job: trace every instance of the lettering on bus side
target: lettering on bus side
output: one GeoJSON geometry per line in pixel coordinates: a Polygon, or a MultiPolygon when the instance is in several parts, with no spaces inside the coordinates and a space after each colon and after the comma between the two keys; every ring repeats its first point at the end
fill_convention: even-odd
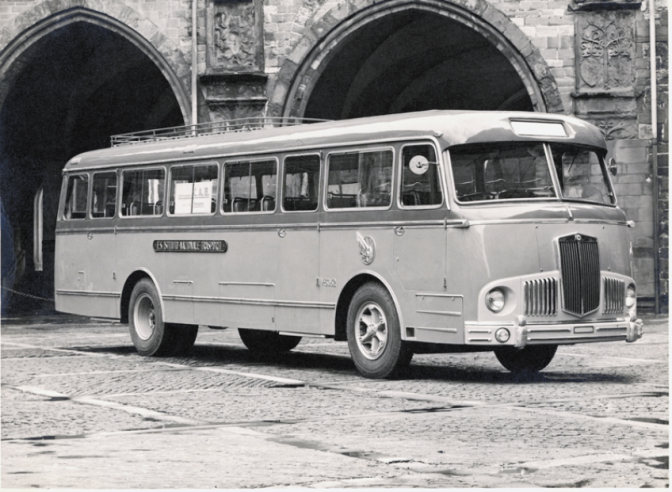
{"type": "Polygon", "coordinates": [[[189,252],[212,253],[225,253],[228,249],[227,241],[219,240],[155,240],[153,243],[154,252],[189,252]]]}

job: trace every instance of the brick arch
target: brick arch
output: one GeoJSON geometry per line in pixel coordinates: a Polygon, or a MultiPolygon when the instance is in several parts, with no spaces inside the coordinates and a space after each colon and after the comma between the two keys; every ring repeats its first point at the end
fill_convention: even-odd
{"type": "Polygon", "coordinates": [[[2,107],[15,78],[33,55],[33,47],[43,38],[56,30],[78,22],[87,22],[114,32],[130,42],[142,52],[160,69],[174,93],[185,122],[189,122],[191,118],[191,102],[188,89],[190,82],[191,66],[173,42],[163,35],[155,24],[119,0],[107,0],[103,2],[95,0],[45,0],[18,15],[0,29],[0,46],[6,46],[0,53],[0,107],[2,107]]]}
{"type": "Polygon", "coordinates": [[[360,9],[354,12],[351,1],[345,1],[330,9],[318,9],[307,23],[302,35],[282,65],[270,94],[268,112],[269,116],[302,116],[315,84],[342,42],[350,35],[370,22],[382,16],[410,9],[419,9],[441,15],[470,27],[486,38],[502,53],[515,69],[524,85],[536,112],[564,113],[564,109],[557,84],[544,58],[526,35],[504,14],[483,0],[389,0],[383,3],[376,0],[363,0],[359,2],[360,9]]]}

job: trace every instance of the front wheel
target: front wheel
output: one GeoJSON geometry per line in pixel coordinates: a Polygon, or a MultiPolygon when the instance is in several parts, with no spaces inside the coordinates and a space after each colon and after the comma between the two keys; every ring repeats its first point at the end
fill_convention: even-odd
{"type": "Polygon", "coordinates": [[[239,328],[239,334],[244,344],[250,351],[260,353],[282,353],[290,351],[300,343],[302,337],[283,335],[275,332],[251,329],[247,329],[239,328]]]}
{"type": "Polygon", "coordinates": [[[501,364],[507,369],[513,373],[521,373],[525,372],[532,373],[538,372],[548,366],[554,357],[557,349],[557,345],[539,345],[537,346],[528,346],[522,349],[518,349],[513,347],[502,347],[495,350],[495,355],[501,364]]]}
{"type": "Polygon", "coordinates": [[[198,330],[198,326],[170,324],[164,322],[159,295],[155,285],[148,279],[142,279],[135,286],[131,294],[129,306],[129,330],[134,345],[139,354],[146,356],[162,356],[184,354],[194,345],[198,330]]]}
{"type": "Polygon", "coordinates": [[[413,354],[404,344],[402,340],[399,320],[396,308],[390,294],[382,285],[375,283],[368,283],[360,287],[353,297],[348,311],[347,324],[347,336],[349,348],[353,361],[361,374],[368,378],[386,378],[396,375],[398,371],[409,364],[413,354]]]}

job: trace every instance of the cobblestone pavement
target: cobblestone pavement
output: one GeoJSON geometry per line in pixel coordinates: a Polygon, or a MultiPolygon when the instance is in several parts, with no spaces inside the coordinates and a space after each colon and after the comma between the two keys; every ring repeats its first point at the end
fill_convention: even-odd
{"type": "Polygon", "coordinates": [[[274,357],[254,355],[245,349],[234,330],[212,330],[202,326],[194,349],[188,358],[143,358],[134,351],[126,326],[66,316],[2,320],[2,451],[1,488],[251,488],[274,487],[343,488],[396,487],[453,488],[488,487],[669,487],[669,340],[667,319],[646,319],[645,338],[633,344],[607,343],[560,347],[552,364],[536,377],[514,377],[500,366],[492,353],[415,356],[408,372],[401,379],[379,381],[360,378],[350,360],[346,344],[323,339],[305,339],[292,353],[274,357]]]}

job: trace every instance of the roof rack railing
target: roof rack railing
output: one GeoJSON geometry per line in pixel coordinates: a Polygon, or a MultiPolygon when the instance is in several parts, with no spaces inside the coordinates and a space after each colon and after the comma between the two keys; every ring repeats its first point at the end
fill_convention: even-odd
{"type": "Polygon", "coordinates": [[[311,123],[330,121],[322,119],[290,117],[251,117],[224,121],[163,128],[115,135],[111,135],[111,147],[117,146],[198,137],[198,136],[224,134],[257,130],[287,126],[293,126],[311,123]]]}

